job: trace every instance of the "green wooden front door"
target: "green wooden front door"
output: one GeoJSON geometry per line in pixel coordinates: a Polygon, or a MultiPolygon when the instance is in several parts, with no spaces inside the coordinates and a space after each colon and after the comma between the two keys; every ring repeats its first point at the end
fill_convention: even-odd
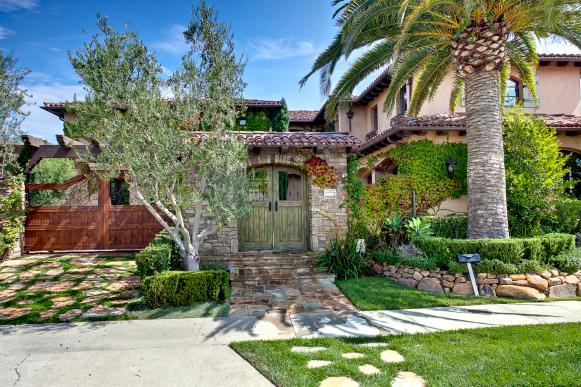
{"type": "Polygon", "coordinates": [[[250,171],[253,183],[251,190],[252,211],[249,216],[239,221],[239,229],[240,247],[242,251],[255,250],[297,250],[306,249],[307,245],[306,240],[307,229],[306,225],[305,184],[305,178],[301,173],[291,168],[272,166],[259,168],[250,171]]]}

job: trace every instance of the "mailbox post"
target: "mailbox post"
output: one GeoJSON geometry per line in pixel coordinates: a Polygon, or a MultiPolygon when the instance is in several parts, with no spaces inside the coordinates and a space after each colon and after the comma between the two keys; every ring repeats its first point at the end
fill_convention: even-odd
{"type": "Polygon", "coordinates": [[[480,254],[459,254],[457,257],[457,263],[466,263],[467,265],[470,279],[475,296],[479,296],[479,294],[475,276],[474,275],[472,267],[472,263],[477,263],[481,261],[480,254]]]}

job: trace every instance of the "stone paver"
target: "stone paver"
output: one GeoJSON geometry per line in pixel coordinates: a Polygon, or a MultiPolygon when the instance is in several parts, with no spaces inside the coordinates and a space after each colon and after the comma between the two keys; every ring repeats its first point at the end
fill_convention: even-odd
{"type": "Polygon", "coordinates": [[[82,310],[78,309],[73,309],[64,313],[59,316],[59,320],[64,322],[73,320],[74,319],[78,317],[83,313],[82,310]]]}
{"type": "Polygon", "coordinates": [[[351,353],[346,353],[342,354],[342,357],[346,359],[357,359],[365,357],[365,355],[361,353],[353,352],[349,352],[351,353]]]}
{"type": "Polygon", "coordinates": [[[400,371],[393,380],[391,384],[392,387],[425,387],[426,383],[424,379],[413,372],[405,371],[400,371]]]}
{"type": "Polygon", "coordinates": [[[366,364],[358,367],[359,371],[366,375],[375,375],[380,373],[381,371],[377,368],[374,366],[370,364],[366,364]]]}
{"type": "Polygon", "coordinates": [[[329,377],[322,381],[319,387],[358,387],[359,383],[352,379],[348,377],[329,377]]]}
{"type": "Polygon", "coordinates": [[[32,310],[29,308],[0,308],[0,320],[7,320],[16,319],[25,315],[29,313],[32,310]]]}
{"type": "Polygon", "coordinates": [[[309,347],[299,346],[295,346],[291,348],[291,352],[298,353],[315,353],[326,350],[328,348],[322,347],[309,347]]]}
{"type": "Polygon", "coordinates": [[[307,364],[307,368],[310,369],[319,368],[327,366],[333,363],[331,361],[319,360],[309,360],[307,364]]]}
{"type": "Polygon", "coordinates": [[[382,352],[381,351],[380,357],[383,362],[390,363],[395,363],[404,362],[405,358],[398,352],[393,350],[386,350],[382,352]]]}

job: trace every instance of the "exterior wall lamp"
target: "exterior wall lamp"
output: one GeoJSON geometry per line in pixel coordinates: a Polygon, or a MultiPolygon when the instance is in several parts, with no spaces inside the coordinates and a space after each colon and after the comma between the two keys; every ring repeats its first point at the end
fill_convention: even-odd
{"type": "Polygon", "coordinates": [[[349,127],[349,133],[353,132],[352,131],[352,119],[354,115],[354,113],[352,111],[352,106],[351,104],[349,110],[346,114],[347,119],[348,117],[349,127]]]}
{"type": "Polygon", "coordinates": [[[449,158],[446,162],[446,167],[447,173],[450,178],[454,177],[456,172],[456,166],[458,162],[458,161],[452,158],[449,158]]]}

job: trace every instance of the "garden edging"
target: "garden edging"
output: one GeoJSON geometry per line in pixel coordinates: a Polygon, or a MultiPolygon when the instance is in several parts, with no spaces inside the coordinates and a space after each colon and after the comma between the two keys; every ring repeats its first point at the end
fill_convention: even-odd
{"type": "MultiPolygon", "coordinates": [[[[531,299],[558,298],[581,296],[581,271],[572,274],[561,272],[557,270],[548,270],[540,273],[514,274],[515,275],[479,273],[476,280],[479,288],[480,295],[492,297],[505,297],[531,299]]],[[[445,270],[430,271],[409,266],[400,265],[376,264],[373,271],[404,286],[434,293],[462,295],[475,295],[467,273],[451,273],[445,270]]]]}

